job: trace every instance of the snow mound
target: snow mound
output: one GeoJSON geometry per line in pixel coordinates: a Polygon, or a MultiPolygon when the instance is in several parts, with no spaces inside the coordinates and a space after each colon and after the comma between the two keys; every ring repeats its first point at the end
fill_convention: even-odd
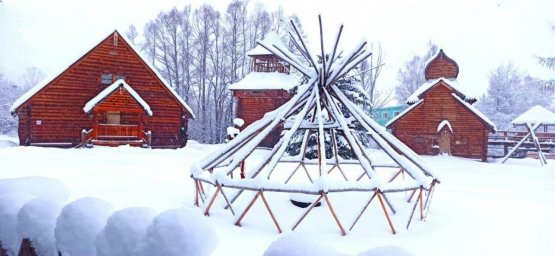
{"type": "Polygon", "coordinates": [[[0,240],[4,249],[6,249],[9,255],[16,255],[19,250],[21,239],[17,234],[16,230],[17,220],[17,215],[22,206],[27,202],[32,199],[33,199],[33,195],[25,193],[7,193],[0,196],[0,240]]]}
{"type": "Polygon", "coordinates": [[[313,240],[306,236],[301,235],[296,233],[290,233],[273,242],[265,251],[264,256],[280,256],[284,255],[293,256],[330,256],[345,255],[333,249],[320,243],[313,240]]]}
{"type": "Polygon", "coordinates": [[[12,193],[16,192],[21,193],[26,193],[38,197],[47,198],[56,201],[64,202],[68,200],[69,193],[65,186],[59,181],[54,179],[42,177],[22,177],[24,178],[4,179],[0,179],[0,195],[8,193],[12,193]]]}
{"type": "Polygon", "coordinates": [[[214,229],[206,219],[190,210],[186,209],[175,209],[163,212],[156,217],[153,222],[148,228],[146,233],[141,240],[137,251],[139,256],[163,255],[168,256],[197,255],[195,256],[210,255],[217,245],[217,236],[214,229]]]}
{"type": "Polygon", "coordinates": [[[148,227],[156,215],[155,211],[149,208],[136,207],[134,208],[127,208],[114,212],[108,219],[105,227],[98,235],[95,242],[97,253],[98,256],[131,256],[135,255],[135,251],[138,243],[142,236],[145,234],[148,227]]]}
{"type": "Polygon", "coordinates": [[[99,199],[90,197],[86,197],[77,200],[65,206],[62,210],[57,220],[55,231],[55,235],[57,247],[64,255],[95,256],[96,252],[94,241],[97,235],[102,229],[106,223],[106,221],[112,212],[112,207],[109,203],[99,199]]]}
{"type": "Polygon", "coordinates": [[[414,255],[402,247],[387,245],[389,246],[380,246],[358,254],[358,256],[412,256],[414,255]]]}
{"type": "Polygon", "coordinates": [[[242,127],[244,124],[244,120],[240,118],[234,118],[233,120],[233,124],[238,127],[242,127]]]}
{"type": "Polygon", "coordinates": [[[41,198],[35,198],[24,204],[17,216],[17,233],[22,238],[29,238],[33,245],[39,255],[55,255],[57,251],[55,246],[54,229],[56,225],[56,219],[60,213],[63,206],[62,202],[41,198]]]}

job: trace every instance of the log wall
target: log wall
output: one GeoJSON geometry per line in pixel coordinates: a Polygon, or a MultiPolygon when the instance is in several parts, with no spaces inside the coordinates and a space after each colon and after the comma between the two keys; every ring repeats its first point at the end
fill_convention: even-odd
{"type": "Polygon", "coordinates": [[[452,96],[452,91],[446,87],[445,83],[441,82],[424,95],[424,101],[418,106],[392,124],[391,128],[394,135],[411,148],[418,154],[431,155],[438,154],[438,142],[439,134],[437,130],[439,123],[444,120],[448,120],[452,126],[453,132],[450,147],[452,155],[463,157],[487,160],[487,143],[489,128],[471,111],[452,96]]]}
{"type": "MultiPolygon", "coordinates": [[[[245,123],[242,129],[246,128],[249,125],[263,117],[265,113],[272,111],[276,109],[291,99],[291,94],[284,90],[263,90],[259,91],[245,90],[238,90],[233,92],[237,101],[236,116],[243,119],[245,123]]],[[[279,139],[282,128],[272,131],[271,135],[264,139],[260,146],[269,147],[273,147],[279,139]]]]}
{"type": "Polygon", "coordinates": [[[122,38],[114,39],[116,32],[108,37],[78,60],[25,103],[18,108],[16,112],[19,117],[19,133],[21,144],[26,145],[33,143],[70,143],[74,146],[80,142],[80,133],[82,129],[91,129],[93,121],[92,115],[84,113],[83,108],[86,103],[109,85],[101,85],[101,74],[110,74],[114,76],[124,76],[126,81],[150,106],[153,113],[152,117],[144,116],[144,129],[152,131],[152,147],[183,147],[186,142],[186,131],[181,133],[182,127],[187,128],[186,122],[191,116],[178,102],[155,74],[122,38]]]}

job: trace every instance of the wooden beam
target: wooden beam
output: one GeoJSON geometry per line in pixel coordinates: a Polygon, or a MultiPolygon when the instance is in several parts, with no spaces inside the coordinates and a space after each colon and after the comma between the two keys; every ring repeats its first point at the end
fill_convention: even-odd
{"type": "Polygon", "coordinates": [[[385,216],[393,234],[396,234],[396,232],[392,222],[386,209],[381,196],[381,191],[378,191],[377,196],[380,203],[382,207],[383,213],[384,211],[385,216]]]}
{"type": "Polygon", "coordinates": [[[316,205],[322,198],[323,197],[321,193],[318,198],[313,202],[301,216],[295,224],[293,225],[292,230],[295,230],[298,226],[306,217],[309,213],[316,205]]]}
{"type": "Polygon", "coordinates": [[[363,207],[353,222],[350,228],[349,227],[350,232],[354,227],[355,225],[359,220],[368,207],[372,201],[376,196],[378,192],[376,190],[376,193],[375,191],[367,202],[363,207]]]}
{"type": "Polygon", "coordinates": [[[342,225],[329,200],[326,193],[322,192],[321,194],[323,198],[324,198],[329,209],[334,219],[340,230],[342,235],[345,236],[346,234],[346,232],[342,225]]]}

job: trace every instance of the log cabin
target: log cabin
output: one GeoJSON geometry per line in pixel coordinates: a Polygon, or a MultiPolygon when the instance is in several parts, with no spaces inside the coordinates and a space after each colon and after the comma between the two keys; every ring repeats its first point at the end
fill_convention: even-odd
{"type": "Polygon", "coordinates": [[[19,98],[11,108],[12,115],[17,116],[19,120],[18,131],[20,145],[68,147],[99,145],[115,146],[120,145],[144,146],[158,148],[177,148],[185,146],[187,139],[188,120],[195,117],[190,108],[170,85],[140,53],[126,37],[115,30],[61,72],[50,78],[46,79],[19,98]]]}
{"type": "Polygon", "coordinates": [[[399,139],[417,153],[427,155],[447,154],[461,157],[479,159],[487,162],[488,134],[496,130],[495,124],[472,105],[478,99],[457,83],[459,68],[458,64],[446,55],[442,49],[427,63],[425,70],[425,77],[427,81],[416,90],[407,100],[408,108],[387,123],[386,127],[399,139]]]}
{"type": "MultiPolygon", "coordinates": [[[[252,72],[239,81],[229,86],[228,89],[231,90],[235,99],[235,116],[244,120],[243,129],[247,127],[254,122],[260,119],[267,113],[276,109],[291,99],[292,95],[289,90],[299,84],[299,80],[290,74],[290,65],[282,60],[277,56],[261,46],[258,45],[246,53],[251,58],[252,68],[252,72]]],[[[261,142],[260,147],[273,147],[279,139],[283,127],[275,130],[261,142]]],[[[285,48],[279,36],[274,32],[270,32],[264,37],[264,41],[270,44],[280,45],[285,48]]]]}

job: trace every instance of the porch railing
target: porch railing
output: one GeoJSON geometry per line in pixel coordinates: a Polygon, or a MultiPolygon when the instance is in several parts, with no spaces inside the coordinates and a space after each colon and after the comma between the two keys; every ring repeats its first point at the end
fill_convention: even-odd
{"type": "Polygon", "coordinates": [[[110,124],[98,124],[96,131],[93,129],[87,130],[83,129],[81,133],[81,147],[87,146],[91,140],[95,139],[104,140],[134,140],[132,139],[142,140],[147,146],[151,146],[152,140],[152,135],[151,131],[145,131],[140,129],[139,125],[132,125],[110,124]]]}
{"type": "Polygon", "coordinates": [[[112,124],[98,124],[98,130],[95,135],[99,138],[109,138],[113,139],[124,138],[139,138],[140,136],[139,129],[139,125],[132,125],[112,124]]]}

